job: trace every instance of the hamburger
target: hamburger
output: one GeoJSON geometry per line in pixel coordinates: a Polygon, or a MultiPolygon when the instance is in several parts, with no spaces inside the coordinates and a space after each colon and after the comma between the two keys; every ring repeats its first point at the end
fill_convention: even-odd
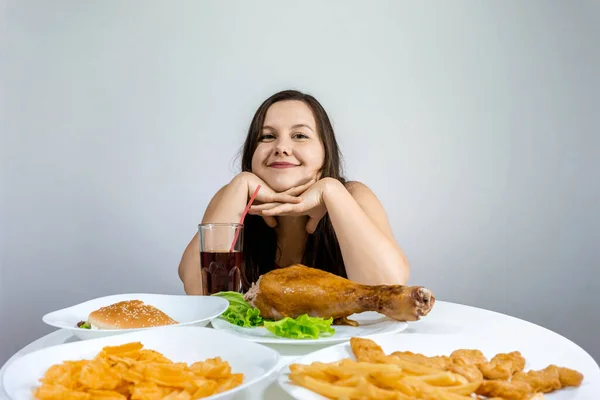
{"type": "Polygon", "coordinates": [[[87,321],[78,323],[79,328],[96,329],[135,329],[171,325],[179,323],[152,305],[145,304],[139,300],[129,300],[112,304],[98,309],[89,314],[87,321]]]}

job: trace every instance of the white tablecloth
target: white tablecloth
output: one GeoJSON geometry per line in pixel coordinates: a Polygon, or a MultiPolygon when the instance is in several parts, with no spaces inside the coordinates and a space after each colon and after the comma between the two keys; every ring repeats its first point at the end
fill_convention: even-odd
{"type": "MultiPolygon", "coordinates": [[[[445,302],[437,301],[433,309],[428,316],[417,322],[411,322],[406,330],[402,331],[398,335],[422,334],[439,335],[447,337],[450,342],[453,336],[464,334],[472,335],[477,333],[498,341],[510,341],[512,336],[533,335],[541,341],[546,341],[553,347],[561,343],[582,352],[594,365],[595,370],[586,374],[586,378],[596,382],[600,382],[600,367],[585,351],[569,340],[551,331],[537,325],[522,320],[498,313],[468,306],[445,302]]],[[[292,399],[277,384],[275,375],[268,381],[237,396],[237,400],[287,400],[292,399]]],[[[2,372],[11,361],[24,354],[50,346],[79,340],[66,331],[58,330],[39,339],[25,347],[13,356],[0,371],[0,377],[2,372]]],[[[280,368],[299,357],[326,346],[299,346],[267,345],[280,353],[282,357],[280,368]]],[[[0,399],[5,400],[5,394],[0,390],[0,399]]]]}

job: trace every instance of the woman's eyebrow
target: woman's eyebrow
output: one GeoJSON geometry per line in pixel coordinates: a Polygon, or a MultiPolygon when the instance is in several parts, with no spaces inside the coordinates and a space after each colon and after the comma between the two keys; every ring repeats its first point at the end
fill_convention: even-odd
{"type": "Polygon", "coordinates": [[[292,125],[292,129],[296,129],[299,128],[304,127],[314,132],[313,128],[312,128],[309,126],[305,124],[297,124],[293,126],[292,125]]]}
{"type": "MultiPolygon", "coordinates": [[[[291,127],[293,129],[304,127],[314,132],[314,129],[309,126],[310,125],[302,124],[296,124],[291,127]]],[[[271,130],[275,131],[277,130],[273,127],[268,125],[265,125],[261,128],[264,130],[271,130]]]]}

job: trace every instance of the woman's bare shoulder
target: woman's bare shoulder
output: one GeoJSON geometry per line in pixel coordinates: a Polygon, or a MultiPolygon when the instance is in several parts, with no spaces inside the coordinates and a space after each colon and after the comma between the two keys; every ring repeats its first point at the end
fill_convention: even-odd
{"type": "Polygon", "coordinates": [[[365,184],[363,182],[357,181],[346,181],[344,184],[345,187],[351,194],[361,192],[370,192],[372,193],[371,189],[365,184]]]}
{"type": "Polygon", "coordinates": [[[387,214],[380,200],[370,188],[364,183],[357,181],[347,181],[344,185],[353,198],[365,212],[376,224],[385,233],[393,239],[393,236],[389,220],[388,219],[387,214]]]}
{"type": "Polygon", "coordinates": [[[367,185],[362,182],[358,181],[348,181],[344,183],[346,189],[357,202],[364,208],[382,208],[381,204],[378,198],[375,194],[367,185]]]}

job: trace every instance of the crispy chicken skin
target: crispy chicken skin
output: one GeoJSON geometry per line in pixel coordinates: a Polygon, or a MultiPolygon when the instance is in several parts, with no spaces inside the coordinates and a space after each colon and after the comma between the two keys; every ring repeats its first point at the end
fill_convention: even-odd
{"type": "Polygon", "coordinates": [[[312,317],[333,318],[338,324],[352,314],[368,311],[379,312],[394,320],[405,321],[415,321],[428,314],[434,305],[435,299],[430,290],[417,286],[389,285],[377,285],[373,286],[358,284],[328,272],[298,264],[274,270],[262,275],[252,286],[245,295],[245,300],[258,309],[264,318],[277,320],[287,317],[295,318],[305,313],[312,317]]]}

